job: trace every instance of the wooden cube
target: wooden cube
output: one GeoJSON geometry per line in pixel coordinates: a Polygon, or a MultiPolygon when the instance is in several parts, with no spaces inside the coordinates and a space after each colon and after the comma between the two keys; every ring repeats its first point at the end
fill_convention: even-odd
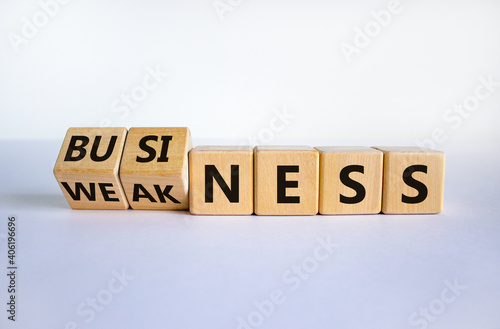
{"type": "Polygon", "coordinates": [[[76,209],[128,209],[128,203],[118,176],[120,162],[127,133],[127,128],[69,128],[66,135],[54,168],[54,174],[71,208],[76,209]]]}
{"type": "Polygon", "coordinates": [[[438,213],[442,211],[443,205],[445,160],[445,155],[443,152],[417,147],[375,147],[384,153],[384,167],[383,190],[382,212],[389,214],[415,214],[438,213]]]}
{"type": "Polygon", "coordinates": [[[319,162],[319,155],[317,150],[308,146],[255,146],[254,151],[254,210],[257,215],[314,215],[318,213],[319,162]]]}
{"type": "Polygon", "coordinates": [[[381,212],[382,193],[383,153],[372,148],[366,147],[340,147],[327,146],[323,147],[315,147],[319,152],[320,157],[319,214],[375,214],[381,212]]]}
{"type": "Polygon", "coordinates": [[[253,151],[251,147],[241,146],[197,146],[189,152],[189,169],[190,181],[189,194],[190,210],[191,214],[218,215],[249,215],[253,213],[253,151]]]}
{"type": "Polygon", "coordinates": [[[120,176],[123,187],[130,205],[134,209],[147,209],[180,210],[188,209],[188,153],[192,147],[191,135],[188,128],[130,128],[124,150],[120,168],[120,176]]]}

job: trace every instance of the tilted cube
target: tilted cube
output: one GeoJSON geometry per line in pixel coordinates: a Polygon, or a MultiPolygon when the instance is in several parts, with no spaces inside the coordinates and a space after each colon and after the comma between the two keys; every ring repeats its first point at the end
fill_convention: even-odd
{"type": "Polygon", "coordinates": [[[131,208],[139,209],[188,210],[188,153],[192,147],[191,135],[188,128],[130,128],[124,150],[120,168],[120,176],[123,187],[131,208]]]}
{"type": "Polygon", "coordinates": [[[127,133],[127,128],[69,128],[60,151],[54,170],[54,174],[71,208],[76,209],[128,209],[128,203],[119,179],[119,167],[127,133]]]}

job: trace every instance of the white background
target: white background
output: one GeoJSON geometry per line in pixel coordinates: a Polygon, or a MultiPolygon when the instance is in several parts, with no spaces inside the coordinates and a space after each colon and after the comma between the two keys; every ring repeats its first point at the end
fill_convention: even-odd
{"type": "Polygon", "coordinates": [[[98,126],[103,123],[115,126],[189,126],[195,138],[219,139],[231,144],[244,141],[269,125],[273,109],[286,107],[297,116],[268,143],[297,143],[317,138],[330,144],[378,145],[382,143],[408,145],[429,137],[434,128],[443,127],[449,136],[445,144],[457,146],[482,144],[498,138],[500,93],[494,93],[456,130],[442,118],[444,112],[474,93],[479,77],[491,75],[500,82],[500,3],[496,1],[401,1],[398,15],[391,15],[391,22],[348,62],[340,48],[342,42],[353,44],[356,28],[363,29],[374,20],[370,13],[387,8],[389,1],[241,1],[220,18],[211,1],[73,1],[60,7],[56,15],[15,52],[8,37],[9,32],[22,36],[23,17],[30,19],[42,9],[36,1],[3,1],[0,6],[1,42],[0,106],[4,114],[1,121],[0,139],[61,139],[69,126],[98,126]],[[134,108],[112,110],[113,102],[142,83],[148,67],[157,68],[170,74],[134,108]]]}
{"type": "MultiPolygon", "coordinates": [[[[498,158],[500,85],[485,94],[481,79],[500,81],[500,1],[401,1],[390,21],[373,34],[369,43],[347,59],[341,49],[376,21],[372,13],[387,9],[389,1],[306,1],[220,0],[232,9],[219,13],[211,1],[74,1],[52,8],[52,16],[44,23],[42,7],[37,1],[1,1],[0,6],[0,264],[6,263],[5,235],[7,215],[16,215],[19,223],[19,288],[18,323],[8,323],[3,305],[0,310],[1,328],[63,328],[73,321],[81,328],[238,328],[238,318],[247,319],[275,288],[284,292],[285,301],[260,323],[262,328],[500,328],[500,246],[498,158]],[[68,207],[51,171],[68,126],[189,126],[196,144],[415,145],[441,132],[427,145],[447,152],[445,206],[442,215],[424,216],[202,217],[179,213],[144,211],[72,211],[68,207]],[[135,278],[90,321],[76,312],[80,304],[106,290],[114,271],[123,269],[135,278]],[[335,251],[295,290],[281,278],[287,271],[311,258],[320,238],[330,239],[337,244],[335,251]],[[467,288],[432,319],[412,324],[412,314],[442,299],[441,291],[456,280],[467,288]],[[144,78],[156,85],[128,106],[121,99],[122,95],[140,92],[144,78]],[[39,17],[42,25],[26,36],[26,23],[39,17]],[[147,76],[155,69],[169,74],[156,83],[147,76]],[[465,104],[471,108],[460,115],[452,110],[465,104]],[[290,119],[279,119],[283,111],[289,113],[290,119]],[[476,103],[478,87],[484,97],[476,103]],[[12,39],[25,40],[16,46],[12,39]]],[[[0,275],[0,306],[6,299],[6,276],[0,275]]]]}

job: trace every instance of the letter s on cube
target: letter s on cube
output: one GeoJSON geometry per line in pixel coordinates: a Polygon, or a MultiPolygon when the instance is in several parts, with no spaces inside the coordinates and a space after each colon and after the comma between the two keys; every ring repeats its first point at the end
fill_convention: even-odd
{"type": "Polygon", "coordinates": [[[388,214],[429,214],[441,212],[443,207],[445,156],[443,152],[417,147],[373,147],[384,153],[384,170],[383,185],[382,212],[388,214]]]}

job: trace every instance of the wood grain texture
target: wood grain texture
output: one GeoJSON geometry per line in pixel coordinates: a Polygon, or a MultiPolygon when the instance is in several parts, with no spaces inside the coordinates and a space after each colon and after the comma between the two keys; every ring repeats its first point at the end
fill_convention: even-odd
{"type": "Polygon", "coordinates": [[[256,146],[254,149],[254,210],[257,215],[314,215],[318,213],[319,168],[319,156],[318,151],[311,147],[307,146],[256,146]],[[299,197],[299,203],[286,203],[278,202],[278,166],[290,166],[294,167],[298,166],[298,172],[286,172],[285,177],[286,181],[296,182],[297,187],[287,187],[285,190],[286,197],[299,197]]]}
{"type": "Polygon", "coordinates": [[[120,176],[123,187],[130,205],[133,209],[184,210],[189,208],[188,193],[188,153],[192,147],[191,133],[188,128],[181,127],[173,128],[130,128],[124,150],[120,168],[120,176]],[[163,138],[170,138],[166,155],[168,159],[166,162],[162,154],[164,143],[163,138]],[[145,136],[154,136],[156,140],[150,139],[144,142],[145,136]],[[151,157],[151,161],[141,162],[137,158],[145,159],[151,157]],[[167,195],[162,195],[165,190],[167,195]]]}
{"type": "Polygon", "coordinates": [[[382,193],[383,153],[372,148],[366,147],[345,147],[323,146],[321,147],[314,147],[319,151],[320,159],[319,210],[319,214],[375,214],[381,212],[382,193]],[[353,171],[348,174],[349,178],[361,184],[364,189],[364,196],[361,201],[355,203],[341,202],[341,195],[348,198],[354,198],[358,193],[352,188],[342,183],[340,177],[341,171],[351,168],[347,166],[362,166],[364,172],[353,171]]]}
{"type": "Polygon", "coordinates": [[[388,214],[417,214],[438,213],[442,211],[443,207],[444,182],[445,166],[445,155],[443,152],[417,147],[373,147],[384,153],[384,168],[383,189],[382,212],[388,214]],[[405,179],[418,181],[424,184],[427,191],[425,199],[417,203],[413,203],[403,202],[403,198],[416,198],[420,195],[422,196],[421,192],[404,181],[405,179]],[[417,171],[412,172],[407,170],[410,166],[424,166],[427,172],[417,171]]]}
{"type": "MultiPolygon", "coordinates": [[[[249,215],[253,213],[253,148],[244,146],[197,146],[189,152],[189,168],[190,182],[189,193],[190,213],[200,215],[249,215]],[[206,176],[206,166],[214,166],[229,189],[233,189],[232,182],[232,172],[232,168],[237,168],[239,187],[239,191],[237,200],[228,198],[219,184],[212,178],[211,188],[207,191],[205,182],[206,176]],[[211,192],[211,199],[207,202],[206,194],[211,192]]],[[[233,174],[236,175],[236,170],[233,174]]]]}
{"type": "Polygon", "coordinates": [[[127,133],[127,128],[69,128],[66,135],[54,168],[54,174],[71,208],[76,209],[128,209],[128,203],[119,178],[119,167],[127,133]],[[94,145],[96,146],[95,154],[99,159],[95,162],[91,156],[94,145]],[[112,139],[116,140],[113,147],[112,139]],[[69,144],[73,138],[73,144],[69,144]],[[87,138],[87,142],[82,141],[87,138]]]}

